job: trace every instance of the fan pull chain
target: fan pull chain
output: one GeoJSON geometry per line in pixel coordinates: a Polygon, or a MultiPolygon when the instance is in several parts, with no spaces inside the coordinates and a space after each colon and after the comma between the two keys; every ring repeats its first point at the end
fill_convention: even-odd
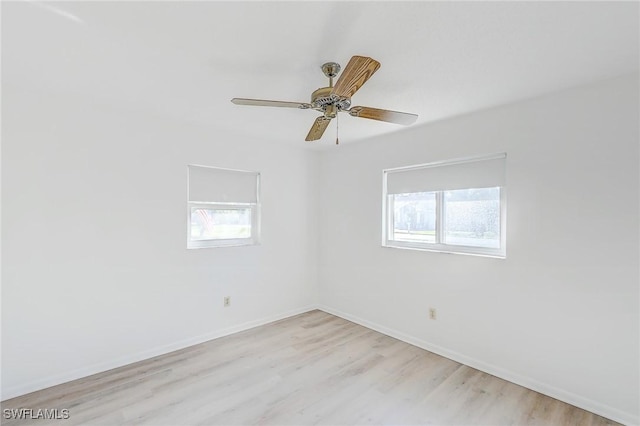
{"type": "Polygon", "coordinates": [[[339,137],[338,139],[339,133],[339,115],[340,114],[336,115],[336,145],[340,144],[339,143],[339,137]]]}

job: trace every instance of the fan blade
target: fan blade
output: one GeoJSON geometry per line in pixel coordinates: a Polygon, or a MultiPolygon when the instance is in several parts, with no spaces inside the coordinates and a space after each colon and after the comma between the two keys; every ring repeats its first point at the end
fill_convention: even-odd
{"type": "Polygon", "coordinates": [[[305,140],[306,141],[314,141],[320,139],[328,126],[331,120],[323,116],[321,116],[316,119],[309,132],[305,140]]]}
{"type": "Polygon", "coordinates": [[[409,125],[414,123],[418,117],[418,115],[414,114],[394,111],[360,106],[354,106],[348,111],[351,116],[376,120],[405,125],[409,125]]]}
{"type": "Polygon", "coordinates": [[[331,94],[342,97],[351,98],[354,93],[379,69],[380,63],[372,58],[359,56],[353,56],[340,76],[331,94]]]}
{"type": "Polygon", "coordinates": [[[255,99],[237,98],[232,98],[231,102],[238,105],[262,106],[277,107],[283,107],[292,108],[307,109],[311,107],[311,105],[307,103],[295,102],[280,101],[266,100],[255,99]]]}

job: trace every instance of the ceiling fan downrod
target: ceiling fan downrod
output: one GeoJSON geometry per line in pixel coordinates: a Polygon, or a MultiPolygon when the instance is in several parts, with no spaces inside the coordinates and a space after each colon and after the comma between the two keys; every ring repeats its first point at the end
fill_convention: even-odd
{"type": "Polygon", "coordinates": [[[329,78],[329,87],[333,89],[333,78],[336,77],[339,72],[340,72],[341,68],[339,64],[335,62],[328,62],[324,64],[323,64],[321,68],[325,76],[329,78]]]}

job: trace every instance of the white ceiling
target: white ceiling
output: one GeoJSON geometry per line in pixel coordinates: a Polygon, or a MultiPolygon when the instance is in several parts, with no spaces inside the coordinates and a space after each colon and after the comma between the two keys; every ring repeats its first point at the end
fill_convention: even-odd
{"type": "MultiPolygon", "coordinates": [[[[304,143],[304,137],[318,113],[304,110],[236,106],[229,102],[233,96],[307,102],[312,91],[328,84],[319,65],[332,60],[345,66],[352,54],[371,56],[383,66],[353,98],[352,104],[419,113],[417,125],[635,71],[639,63],[639,3],[635,2],[250,2],[51,2],[21,1],[2,4],[2,62],[3,84],[60,92],[70,96],[89,97],[131,111],[145,110],[165,119],[194,122],[244,138],[260,139],[306,146],[330,146],[336,135],[333,124],[319,143],[304,143]]],[[[345,143],[404,128],[401,126],[345,116],[340,119],[340,140],[345,143]]]]}

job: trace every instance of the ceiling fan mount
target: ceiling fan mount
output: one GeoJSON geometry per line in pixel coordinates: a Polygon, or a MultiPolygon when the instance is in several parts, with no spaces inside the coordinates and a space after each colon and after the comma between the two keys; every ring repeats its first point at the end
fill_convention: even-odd
{"type": "Polygon", "coordinates": [[[351,96],[380,68],[380,63],[369,57],[353,56],[335,85],[333,84],[333,80],[341,70],[341,66],[335,62],[327,62],[321,66],[322,71],[329,80],[329,86],[317,89],[311,94],[311,103],[277,101],[241,98],[235,98],[231,100],[234,104],[258,106],[282,107],[317,110],[322,113],[313,124],[305,140],[312,141],[320,139],[332,119],[337,117],[339,112],[348,112],[351,116],[406,125],[412,124],[417,119],[417,115],[413,114],[360,106],[351,107],[351,96]]]}
{"type": "Polygon", "coordinates": [[[321,66],[321,68],[326,77],[330,78],[331,79],[337,76],[341,69],[341,67],[338,63],[332,62],[327,62],[321,66]]]}

